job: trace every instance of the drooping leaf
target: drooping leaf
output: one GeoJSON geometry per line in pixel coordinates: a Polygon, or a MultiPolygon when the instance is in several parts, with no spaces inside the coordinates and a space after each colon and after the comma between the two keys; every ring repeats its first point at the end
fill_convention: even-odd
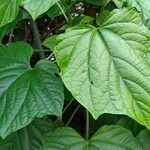
{"type": "Polygon", "coordinates": [[[142,130],[138,135],[137,138],[143,149],[144,150],[149,150],[150,148],[150,131],[146,129],[142,130]]]}
{"type": "Polygon", "coordinates": [[[126,0],[126,1],[129,7],[130,6],[135,7],[138,11],[142,12],[145,18],[145,19],[149,19],[150,17],[150,1],[148,0],[126,0]]]}
{"type": "Polygon", "coordinates": [[[77,28],[73,28],[65,33],[60,35],[58,38],[58,44],[55,50],[55,54],[58,64],[61,69],[61,74],[63,81],[68,89],[79,102],[90,111],[94,118],[98,118],[98,116],[104,113],[121,114],[127,115],[134,119],[138,122],[150,128],[150,66],[146,58],[147,53],[150,46],[149,39],[149,30],[142,24],[141,19],[137,12],[131,9],[116,9],[110,13],[107,17],[103,17],[103,23],[100,23],[100,27],[96,28],[93,26],[77,28]]]}
{"type": "Polygon", "coordinates": [[[16,17],[19,11],[19,0],[0,0],[0,27],[4,25],[13,21],[16,17]]]}
{"type": "Polygon", "coordinates": [[[46,118],[42,119],[36,119],[30,124],[24,128],[11,134],[5,139],[0,139],[0,150],[39,150],[39,149],[43,142],[43,136],[49,131],[54,129],[54,127],[51,121],[46,118]]]}
{"type": "Polygon", "coordinates": [[[61,116],[61,113],[63,105],[63,87],[60,79],[54,76],[54,72],[56,65],[48,61],[44,60],[41,61],[33,68],[30,67],[29,61],[32,54],[32,48],[23,42],[16,43],[0,47],[0,136],[4,138],[6,136],[10,133],[24,127],[30,123],[35,117],[41,117],[47,114],[61,116]]]}
{"type": "Polygon", "coordinates": [[[15,26],[16,24],[17,23],[13,21],[13,22],[7,24],[1,27],[0,28],[0,42],[6,34],[8,34],[15,26]]]}
{"type": "Polygon", "coordinates": [[[100,128],[89,141],[87,141],[80,136],[76,131],[70,128],[59,128],[51,132],[46,136],[44,140],[44,144],[43,148],[40,149],[42,150],[61,150],[59,149],[66,150],[107,150],[126,150],[130,149],[135,150],[141,150],[141,148],[140,146],[130,131],[119,126],[105,126],[101,128],[100,128]]]}
{"type": "Polygon", "coordinates": [[[101,127],[105,125],[112,125],[116,124],[116,122],[120,120],[121,117],[122,119],[122,115],[116,115],[108,114],[104,114],[102,115],[96,120],[92,118],[94,117],[90,116],[90,122],[89,129],[90,133],[88,134],[92,135],[101,127]]]}
{"type": "Polygon", "coordinates": [[[52,6],[57,2],[60,0],[24,0],[22,4],[25,9],[30,13],[33,19],[35,19],[39,16],[44,13],[52,6]]]}
{"type": "Polygon", "coordinates": [[[132,119],[128,117],[125,117],[116,122],[116,124],[128,129],[131,131],[132,131],[133,135],[137,136],[137,134],[145,127],[143,126],[142,126],[132,119]]]}

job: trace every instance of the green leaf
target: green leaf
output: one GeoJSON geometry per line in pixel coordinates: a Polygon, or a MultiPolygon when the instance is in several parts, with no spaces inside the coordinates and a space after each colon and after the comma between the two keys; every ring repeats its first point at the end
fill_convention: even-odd
{"type": "Polygon", "coordinates": [[[71,23],[65,24],[62,28],[61,26],[61,30],[67,30],[71,28],[71,27],[85,25],[92,25],[92,24],[94,20],[95,19],[89,16],[84,15],[80,15],[80,16],[74,18],[71,23]]]}
{"type": "Polygon", "coordinates": [[[108,4],[110,0],[81,0],[84,1],[90,4],[97,5],[101,5],[106,6],[107,4],[107,2],[108,4]]]}
{"type": "Polygon", "coordinates": [[[150,17],[150,1],[148,0],[126,0],[126,1],[129,7],[130,6],[135,7],[138,11],[142,12],[145,18],[145,19],[149,19],[150,17]]]}
{"type": "Polygon", "coordinates": [[[43,43],[43,45],[51,49],[52,50],[54,50],[54,46],[55,47],[57,43],[56,44],[56,40],[58,36],[59,35],[55,35],[53,36],[52,36],[46,39],[43,43]]]}
{"type": "Polygon", "coordinates": [[[54,128],[52,123],[49,119],[45,118],[43,119],[36,119],[30,124],[24,128],[11,134],[5,139],[0,139],[0,150],[39,150],[39,149],[43,142],[43,135],[44,135],[51,130],[55,129],[54,128]]]}
{"type": "Polygon", "coordinates": [[[6,34],[7,34],[15,27],[16,23],[14,20],[13,22],[9,23],[4,26],[0,27],[0,42],[6,34]]]}
{"type": "Polygon", "coordinates": [[[127,115],[134,119],[138,122],[150,128],[150,66],[146,58],[149,47],[149,30],[142,24],[141,19],[137,12],[131,9],[116,9],[109,14],[104,20],[100,27],[96,28],[92,26],[84,26],[80,28],[73,28],[65,33],[60,35],[58,38],[58,44],[56,47],[54,52],[59,66],[61,70],[62,79],[66,86],[76,99],[92,114],[95,119],[100,115],[104,113],[121,114],[127,115]]]}
{"type": "Polygon", "coordinates": [[[105,126],[101,128],[100,128],[92,138],[88,141],[87,141],[80,136],[76,131],[70,128],[59,128],[54,131],[50,132],[45,138],[44,140],[44,144],[43,148],[40,149],[43,150],[61,150],[59,149],[66,150],[111,150],[126,150],[130,149],[135,150],[141,150],[141,148],[140,146],[135,139],[130,131],[119,126],[105,126]]]}
{"type": "Polygon", "coordinates": [[[89,25],[93,23],[94,18],[93,18],[89,16],[84,15],[80,15],[79,17],[74,18],[74,20],[73,20],[71,25],[73,26],[78,25],[85,25],[89,24],[89,25]]]}
{"type": "Polygon", "coordinates": [[[33,19],[35,19],[39,16],[47,11],[49,11],[47,10],[57,2],[60,0],[24,0],[24,2],[22,4],[25,9],[30,13],[33,19]]]}
{"type": "Polygon", "coordinates": [[[11,22],[16,18],[18,13],[19,13],[19,4],[18,0],[0,0],[0,27],[6,24],[11,22]]]}
{"type": "Polygon", "coordinates": [[[32,51],[31,47],[26,44],[22,42],[16,43],[0,47],[0,136],[4,138],[10,133],[24,127],[30,123],[35,117],[41,117],[47,114],[61,116],[61,113],[63,105],[63,98],[64,100],[63,91],[63,87],[60,79],[54,76],[54,69],[48,69],[56,67],[56,65],[46,60],[43,60],[36,65],[35,68],[31,68],[29,63],[31,55],[32,55],[32,51]]]}
{"type": "Polygon", "coordinates": [[[150,131],[146,129],[142,130],[138,135],[137,138],[139,141],[139,142],[141,145],[143,149],[144,150],[149,150],[150,148],[150,131]]]}
{"type": "Polygon", "coordinates": [[[112,0],[116,5],[118,8],[121,8],[123,5],[125,1],[126,0],[112,0]]]}
{"type": "MultiPolygon", "coordinates": [[[[48,11],[47,14],[49,17],[54,18],[58,16],[63,14],[62,11],[58,6],[58,4],[54,4],[48,11]]],[[[59,4],[63,10],[65,12],[66,12],[69,6],[67,6],[63,5],[62,1],[60,1],[59,4]]]]}
{"type": "Polygon", "coordinates": [[[116,124],[128,129],[131,131],[132,131],[132,132],[136,137],[137,135],[144,127],[145,126],[142,126],[136,122],[132,119],[128,117],[123,117],[125,118],[120,119],[116,124]]]}

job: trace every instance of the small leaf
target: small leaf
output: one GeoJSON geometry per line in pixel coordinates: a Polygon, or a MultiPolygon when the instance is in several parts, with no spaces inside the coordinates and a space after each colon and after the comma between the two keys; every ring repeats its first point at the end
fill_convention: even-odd
{"type": "Polygon", "coordinates": [[[87,141],[80,136],[76,131],[70,128],[59,128],[54,131],[52,131],[46,136],[44,140],[44,144],[43,148],[40,149],[42,150],[61,150],[59,149],[66,150],[70,149],[73,150],[118,150],[126,150],[130,149],[135,150],[141,150],[141,148],[140,146],[130,131],[119,126],[111,125],[113,126],[105,126],[99,129],[89,141],[87,141]]]}
{"type": "Polygon", "coordinates": [[[15,21],[12,22],[7,24],[1,27],[0,28],[0,42],[6,34],[7,34],[15,27],[16,23],[15,21]]]}
{"type": "Polygon", "coordinates": [[[32,54],[32,48],[23,42],[16,43],[0,47],[0,136],[4,138],[10,133],[24,127],[30,123],[35,117],[41,117],[47,114],[61,116],[61,112],[62,110],[64,97],[63,94],[63,86],[59,78],[55,77],[54,72],[58,70],[55,65],[48,61],[44,60],[40,61],[33,69],[30,66],[29,61],[32,54]]]}
{"type": "Polygon", "coordinates": [[[60,0],[24,0],[22,4],[25,9],[30,13],[33,19],[35,19],[39,16],[47,11],[49,11],[47,10],[57,2],[60,0]]]}
{"type": "Polygon", "coordinates": [[[36,119],[30,124],[24,128],[11,134],[5,139],[0,139],[0,150],[39,150],[39,149],[43,142],[43,135],[44,135],[51,130],[55,129],[54,128],[52,123],[49,119],[45,118],[43,119],[36,119]]]}
{"type": "Polygon", "coordinates": [[[142,130],[138,135],[137,138],[143,149],[144,150],[149,150],[150,148],[150,131],[146,129],[142,130]]]}
{"type": "Polygon", "coordinates": [[[124,114],[134,119],[141,124],[150,128],[150,66],[148,60],[146,59],[150,44],[149,40],[150,34],[148,29],[144,26],[138,13],[132,9],[124,9],[114,9],[109,15],[104,18],[103,23],[100,23],[100,27],[96,28],[93,26],[89,26],[75,27],[65,33],[57,37],[58,43],[54,51],[58,64],[61,70],[61,74],[63,81],[68,89],[77,100],[92,114],[96,120],[102,113],[120,114],[124,114]]]}
{"type": "Polygon", "coordinates": [[[125,1],[126,0],[112,0],[116,5],[118,8],[121,8],[123,5],[125,1]]]}

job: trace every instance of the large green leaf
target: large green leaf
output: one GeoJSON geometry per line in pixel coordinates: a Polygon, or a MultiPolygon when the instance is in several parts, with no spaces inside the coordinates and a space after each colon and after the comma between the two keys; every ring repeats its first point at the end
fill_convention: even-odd
{"type": "Polygon", "coordinates": [[[145,18],[145,19],[149,19],[150,17],[150,0],[125,0],[129,6],[135,7],[138,11],[142,12],[145,18]]]}
{"type": "Polygon", "coordinates": [[[43,142],[43,135],[50,131],[50,130],[54,129],[54,127],[50,120],[49,120],[46,118],[42,119],[36,119],[30,124],[24,128],[11,134],[5,139],[0,139],[0,150],[39,150],[39,149],[43,142]]]}
{"type": "Polygon", "coordinates": [[[58,1],[60,0],[24,0],[22,4],[23,4],[24,8],[30,13],[33,18],[34,19],[35,19],[39,16],[45,12],[58,1]]]}
{"type": "Polygon", "coordinates": [[[139,141],[139,142],[141,145],[143,149],[144,150],[149,150],[150,148],[150,131],[146,129],[142,130],[138,135],[137,138],[139,141]]]}
{"type": "Polygon", "coordinates": [[[89,27],[73,28],[69,30],[65,33],[58,36],[58,44],[55,49],[55,54],[58,64],[61,69],[61,74],[63,81],[68,89],[72,92],[73,96],[85,107],[90,111],[94,118],[98,118],[98,116],[104,113],[121,114],[128,115],[140,123],[150,128],[150,67],[146,57],[149,46],[149,31],[141,22],[140,16],[133,9],[116,9],[107,16],[101,17],[102,21],[97,21],[100,27],[96,28],[92,26],[89,27]]]}
{"type": "Polygon", "coordinates": [[[0,27],[4,25],[13,21],[16,17],[19,11],[19,3],[18,1],[20,0],[0,0],[0,27]]]}
{"type": "Polygon", "coordinates": [[[32,48],[23,42],[16,43],[0,47],[0,136],[4,138],[6,136],[11,132],[15,131],[27,125],[36,117],[41,117],[47,114],[61,116],[61,113],[63,105],[63,87],[60,79],[54,76],[54,72],[59,71],[54,64],[48,61],[44,60],[39,62],[34,68],[30,68],[29,60],[32,54],[32,48]]]}
{"type": "Polygon", "coordinates": [[[87,141],[80,136],[77,132],[70,128],[59,128],[54,131],[50,132],[45,138],[44,140],[44,144],[43,148],[40,149],[43,150],[130,150],[128,149],[135,150],[141,150],[141,148],[140,146],[135,139],[130,131],[119,126],[105,126],[101,128],[100,128],[89,141],[87,141]]]}

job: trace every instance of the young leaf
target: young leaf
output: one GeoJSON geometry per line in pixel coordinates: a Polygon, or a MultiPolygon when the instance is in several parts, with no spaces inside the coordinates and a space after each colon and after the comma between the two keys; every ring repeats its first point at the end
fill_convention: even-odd
{"type": "Polygon", "coordinates": [[[39,150],[39,149],[43,142],[43,136],[48,132],[53,129],[54,129],[54,127],[52,123],[49,119],[45,118],[43,119],[36,119],[30,124],[24,128],[11,134],[5,139],[0,139],[0,150],[39,150]]]}
{"type": "Polygon", "coordinates": [[[141,145],[143,149],[144,150],[149,150],[150,148],[150,131],[146,129],[142,130],[138,135],[137,138],[139,141],[139,142],[141,145]]]}
{"type": "Polygon", "coordinates": [[[96,28],[92,26],[88,27],[84,26],[80,28],[74,28],[63,34],[58,37],[58,44],[55,50],[55,54],[58,64],[61,69],[61,74],[63,81],[68,89],[72,92],[73,96],[85,107],[89,110],[95,119],[100,115],[104,113],[121,114],[127,115],[144,125],[150,128],[150,67],[146,57],[149,46],[149,30],[141,24],[141,19],[137,12],[131,9],[116,9],[109,14],[108,16],[103,19],[103,23],[100,27],[96,28]]]}
{"type": "Polygon", "coordinates": [[[30,13],[33,19],[35,19],[39,16],[45,12],[58,1],[60,0],[24,0],[22,4],[25,9],[30,13]]]}
{"type": "Polygon", "coordinates": [[[0,27],[4,25],[13,21],[16,17],[19,11],[19,0],[0,0],[0,27]]]}
{"type": "Polygon", "coordinates": [[[64,100],[63,91],[63,87],[60,79],[54,76],[54,68],[56,68],[55,64],[48,61],[44,60],[38,63],[34,68],[30,68],[29,61],[32,54],[32,48],[23,42],[16,43],[0,47],[0,136],[4,138],[10,133],[19,129],[27,125],[36,117],[41,117],[47,114],[61,116],[61,113],[63,105],[63,98],[64,100]]]}
{"type": "Polygon", "coordinates": [[[129,6],[135,7],[138,11],[142,12],[145,18],[145,19],[149,19],[150,17],[150,1],[148,0],[125,0],[129,6]]]}
{"type": "Polygon", "coordinates": [[[140,146],[135,139],[130,131],[119,126],[111,125],[113,126],[105,126],[99,129],[93,137],[88,141],[87,141],[80,136],[76,131],[70,128],[59,128],[54,131],[52,131],[45,137],[44,142],[43,148],[40,149],[42,150],[61,150],[59,149],[66,150],[70,149],[73,150],[118,150],[126,150],[130,149],[135,150],[141,150],[141,148],[140,146]]]}
{"type": "Polygon", "coordinates": [[[57,35],[53,35],[55,36],[52,36],[46,39],[43,43],[43,45],[49,48],[53,51],[55,46],[56,46],[57,42],[56,44],[57,35]]]}

